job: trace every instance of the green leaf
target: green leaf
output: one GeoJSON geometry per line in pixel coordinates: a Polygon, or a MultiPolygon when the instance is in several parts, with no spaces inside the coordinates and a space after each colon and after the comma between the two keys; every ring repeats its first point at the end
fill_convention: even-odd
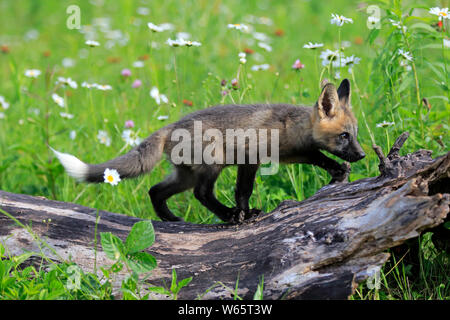
{"type": "Polygon", "coordinates": [[[438,31],[434,29],[434,28],[427,24],[422,22],[418,22],[408,27],[411,29],[423,29],[429,32],[430,32],[434,33],[438,31]]]}
{"type": "Polygon", "coordinates": [[[179,290],[184,287],[188,285],[192,280],[194,278],[190,277],[188,278],[186,278],[182,280],[178,283],[178,290],[179,290]]]}
{"type": "Polygon", "coordinates": [[[108,258],[112,259],[113,260],[117,260],[122,256],[124,256],[125,252],[125,248],[123,243],[121,239],[114,235],[110,232],[105,232],[107,233],[101,233],[101,242],[103,250],[108,258]]]}
{"type": "Polygon", "coordinates": [[[154,243],[155,237],[153,226],[150,220],[143,220],[145,221],[140,221],[134,224],[126,240],[125,244],[128,253],[135,253],[145,249],[152,245],[154,243]]]}
{"type": "Polygon", "coordinates": [[[148,272],[152,270],[157,266],[157,262],[155,258],[151,255],[145,252],[138,252],[130,254],[127,255],[127,259],[126,261],[128,265],[134,272],[139,273],[143,273],[148,272]]]}
{"type": "Polygon", "coordinates": [[[170,292],[166,289],[162,287],[150,287],[148,288],[147,289],[147,290],[158,293],[159,294],[170,295],[170,292]]]}
{"type": "Polygon", "coordinates": [[[176,293],[177,291],[177,277],[176,270],[174,269],[172,269],[172,281],[170,289],[171,292],[176,293]]]}
{"type": "Polygon", "coordinates": [[[444,228],[449,229],[450,231],[450,221],[449,221],[445,223],[444,224],[444,228]]]}

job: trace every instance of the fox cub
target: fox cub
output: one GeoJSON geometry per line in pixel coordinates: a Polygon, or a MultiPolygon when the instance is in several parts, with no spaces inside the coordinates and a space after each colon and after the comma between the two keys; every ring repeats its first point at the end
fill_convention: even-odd
{"type": "MultiPolygon", "coordinates": [[[[332,177],[331,183],[347,181],[350,168],[347,162],[341,164],[323,154],[320,150],[325,150],[346,161],[354,162],[364,158],[365,154],[357,140],[358,129],[357,122],[350,105],[350,82],[344,78],[338,89],[331,83],[325,84],[315,105],[311,107],[282,104],[232,105],[217,106],[193,112],[180,120],[156,131],[128,153],[101,164],[86,164],[75,157],[52,149],[69,175],[81,181],[92,182],[103,182],[105,169],[116,169],[122,178],[135,177],[152,170],[165,152],[174,167],[174,171],[163,181],[150,188],[149,193],[155,212],[163,221],[183,221],[170,211],[167,205],[167,199],[178,193],[193,188],[195,197],[208,209],[225,222],[240,223],[261,211],[249,208],[249,199],[252,193],[256,173],[261,163],[260,150],[255,150],[247,139],[239,139],[239,135],[235,135],[236,139],[214,139],[214,157],[228,160],[226,161],[196,161],[196,138],[189,140],[187,146],[193,146],[194,152],[183,148],[184,161],[173,161],[173,151],[179,147],[173,133],[179,132],[195,135],[196,124],[201,123],[201,133],[211,130],[217,134],[225,134],[231,129],[240,129],[244,133],[251,129],[261,132],[276,131],[278,135],[278,159],[274,160],[281,163],[305,163],[315,165],[326,170],[332,177]],[[218,201],[214,194],[214,185],[222,169],[229,165],[238,165],[235,193],[236,207],[230,208],[218,201]],[[240,151],[244,150],[244,157],[233,157],[240,151]]],[[[205,149],[205,138],[200,138],[201,151],[205,149]]]]}

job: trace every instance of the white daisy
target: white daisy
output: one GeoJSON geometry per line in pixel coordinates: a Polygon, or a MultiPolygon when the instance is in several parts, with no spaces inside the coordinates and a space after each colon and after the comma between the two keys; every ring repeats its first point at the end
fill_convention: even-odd
{"type": "Polygon", "coordinates": [[[185,40],[181,38],[179,39],[173,40],[169,38],[168,40],[167,38],[166,44],[168,44],[170,46],[175,47],[184,46],[186,45],[186,41],[185,40]]]}
{"type": "Polygon", "coordinates": [[[55,93],[53,93],[51,97],[52,97],[53,101],[58,105],[63,108],[65,107],[65,103],[64,98],[55,93]]]}
{"type": "Polygon", "coordinates": [[[120,176],[117,170],[113,169],[106,168],[104,172],[104,182],[107,183],[108,183],[114,186],[118,184],[121,181],[120,176]]]}
{"type": "Polygon", "coordinates": [[[332,14],[332,19],[330,21],[331,24],[337,24],[335,25],[340,26],[344,25],[344,23],[353,23],[353,20],[350,18],[346,18],[346,17],[335,14],[332,14]]]}
{"type": "Polygon", "coordinates": [[[325,49],[327,50],[321,52],[320,57],[322,60],[322,65],[324,66],[328,66],[332,62],[334,67],[339,67],[340,63],[339,62],[339,51],[333,51],[329,49],[325,49]]]}
{"type": "Polygon", "coordinates": [[[392,126],[396,123],[392,122],[383,121],[383,122],[376,124],[376,127],[383,128],[387,127],[392,126]]]}
{"type": "Polygon", "coordinates": [[[355,57],[353,54],[352,56],[343,58],[341,64],[342,62],[342,66],[348,67],[348,70],[351,74],[351,71],[354,65],[359,63],[361,59],[359,57],[355,57]]]}
{"type": "Polygon", "coordinates": [[[229,24],[226,26],[230,29],[232,29],[239,30],[244,32],[248,32],[249,28],[247,25],[243,24],[229,24]]]}
{"type": "Polygon", "coordinates": [[[448,8],[444,8],[434,7],[430,9],[429,12],[430,13],[438,16],[440,21],[443,19],[450,19],[449,12],[448,13],[449,9],[448,8]]]}
{"type": "Polygon", "coordinates": [[[81,84],[81,88],[82,87],[89,89],[93,88],[97,88],[98,84],[94,83],[90,84],[92,83],[88,83],[85,81],[81,84]]]}
{"type": "Polygon", "coordinates": [[[188,47],[195,46],[201,46],[201,43],[197,41],[194,41],[186,40],[184,45],[188,47]]]}
{"type": "Polygon", "coordinates": [[[166,95],[162,94],[160,94],[159,90],[157,87],[153,87],[150,92],[150,96],[155,99],[155,100],[158,105],[162,103],[160,102],[167,103],[168,103],[168,99],[166,95]]]}
{"type": "Polygon", "coordinates": [[[368,26],[372,26],[370,27],[374,28],[379,25],[380,19],[380,18],[373,16],[368,16],[367,20],[368,24],[368,26]]]}
{"type": "Polygon", "coordinates": [[[37,78],[41,73],[41,71],[37,69],[29,69],[25,71],[25,76],[28,77],[33,78],[37,78]]]}
{"type": "Polygon", "coordinates": [[[105,84],[104,85],[96,84],[96,86],[95,86],[98,90],[107,91],[112,90],[112,86],[105,84]]]}
{"type": "Polygon", "coordinates": [[[259,42],[258,45],[261,48],[269,52],[273,51],[272,50],[272,47],[268,44],[263,42],[259,42]]]}
{"type": "Polygon", "coordinates": [[[409,51],[405,51],[401,49],[398,49],[398,54],[399,54],[405,59],[409,61],[413,61],[413,58],[410,52],[409,51]]]}
{"type": "Polygon", "coordinates": [[[251,68],[252,71],[256,71],[267,70],[271,67],[270,66],[269,64],[262,64],[260,65],[253,65],[251,68]]]}
{"type": "Polygon", "coordinates": [[[5,110],[9,108],[10,104],[7,102],[3,96],[0,96],[0,107],[1,107],[5,110]]]}
{"type": "Polygon", "coordinates": [[[302,47],[304,48],[311,49],[315,49],[321,47],[325,46],[324,45],[323,43],[315,43],[309,42],[302,47]]]}
{"type": "Polygon", "coordinates": [[[56,84],[58,84],[60,83],[64,86],[69,85],[71,88],[76,89],[78,86],[76,82],[70,78],[68,78],[58,77],[58,81],[57,79],[56,84]]]}
{"type": "Polygon", "coordinates": [[[156,32],[161,32],[165,30],[159,26],[154,24],[150,22],[147,25],[151,31],[156,32]]]}
{"type": "Polygon", "coordinates": [[[166,120],[170,117],[167,115],[161,115],[157,117],[157,120],[166,120]]]}
{"type": "Polygon", "coordinates": [[[74,115],[69,113],[64,112],[60,112],[60,116],[64,118],[71,119],[75,118],[74,117],[74,115]]]}
{"type": "Polygon", "coordinates": [[[111,140],[106,131],[102,130],[99,130],[97,136],[97,138],[101,144],[104,144],[109,147],[111,143],[111,140]]]}
{"type": "Polygon", "coordinates": [[[100,43],[94,40],[88,40],[84,43],[87,45],[91,47],[96,47],[100,46],[100,43]]]}
{"type": "Polygon", "coordinates": [[[239,59],[241,64],[245,64],[246,62],[246,53],[242,52],[241,51],[238,55],[240,59],[239,59]]]}

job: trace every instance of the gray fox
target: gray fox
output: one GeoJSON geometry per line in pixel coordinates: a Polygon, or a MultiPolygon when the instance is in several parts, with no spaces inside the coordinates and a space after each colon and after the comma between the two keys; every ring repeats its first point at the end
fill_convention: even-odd
{"type": "MultiPolygon", "coordinates": [[[[277,130],[279,142],[278,147],[278,163],[305,163],[315,165],[326,170],[332,177],[331,183],[347,180],[350,169],[347,162],[341,164],[323,154],[320,150],[325,150],[346,161],[354,162],[364,158],[365,154],[357,140],[358,126],[350,104],[351,93],[349,79],[344,79],[337,90],[332,83],[325,83],[318,99],[313,107],[279,104],[227,105],[211,107],[191,113],[176,122],[159,129],[126,154],[101,164],[87,164],[73,156],[53,150],[69,175],[81,181],[92,182],[104,182],[104,173],[107,168],[117,170],[121,178],[135,177],[152,170],[164,153],[170,156],[177,147],[177,142],[172,138],[175,131],[194,134],[196,122],[202,124],[202,134],[209,129],[224,134],[230,129],[277,130]]],[[[225,222],[238,223],[259,213],[258,209],[249,209],[249,199],[252,194],[255,176],[261,163],[260,159],[251,162],[249,139],[241,139],[236,143],[233,138],[231,149],[224,146],[231,141],[215,140],[215,157],[221,153],[222,157],[236,159],[237,150],[245,150],[244,161],[211,162],[185,161],[180,163],[170,160],[174,166],[174,171],[163,181],[150,188],[149,193],[154,208],[159,218],[165,221],[183,221],[170,211],[167,205],[167,199],[176,194],[193,188],[195,197],[208,209],[225,222]],[[218,201],[214,194],[214,185],[222,169],[229,165],[237,165],[237,179],[235,193],[236,207],[230,208],[218,201]]],[[[195,146],[195,138],[188,141],[188,145],[195,146]]],[[[201,141],[201,149],[205,149],[205,141],[201,141]]],[[[195,157],[188,154],[187,159],[195,157]]]]}

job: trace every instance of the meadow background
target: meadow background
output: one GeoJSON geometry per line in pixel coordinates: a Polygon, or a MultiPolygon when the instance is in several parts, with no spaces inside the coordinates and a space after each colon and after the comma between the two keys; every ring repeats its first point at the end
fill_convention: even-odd
{"type": "MultiPolygon", "coordinates": [[[[11,192],[37,195],[147,219],[157,219],[147,193],[149,188],[163,179],[171,170],[169,163],[163,161],[148,175],[120,182],[116,187],[106,184],[81,184],[67,176],[48,146],[72,154],[89,163],[100,163],[124,153],[136,142],[162,127],[195,110],[226,103],[285,103],[313,105],[320,92],[320,80],[326,78],[338,84],[344,77],[352,81],[352,105],[359,122],[359,140],[367,155],[363,160],[352,164],[351,180],[378,175],[378,160],[371,147],[374,142],[387,152],[395,139],[404,131],[410,131],[410,136],[401,152],[411,152],[421,148],[432,150],[435,157],[447,153],[449,144],[448,35],[449,20],[429,13],[431,7],[448,7],[448,1],[253,1],[124,1],[91,0],[87,1],[20,1],[0,0],[0,189],[11,192]],[[344,57],[358,58],[353,66],[322,65],[321,52],[340,49],[344,57]],[[181,31],[186,39],[201,42],[200,46],[173,47],[165,43],[168,38],[176,39],[181,31]],[[74,23],[66,9],[71,5],[79,5],[82,29],[70,29],[66,22],[74,23]],[[332,12],[350,18],[354,21],[340,26],[330,23],[332,12]],[[153,33],[148,26],[149,21],[158,26],[164,23],[169,30],[153,33]],[[369,5],[377,5],[380,21],[367,19],[377,14],[366,10],[369,5]],[[229,29],[228,24],[245,24],[249,30],[229,29]],[[322,43],[323,47],[313,49],[303,48],[308,42],[322,43]],[[85,43],[94,39],[100,45],[92,47],[85,43]]],[[[448,254],[434,247],[428,233],[418,239],[420,266],[417,271],[394,252],[390,262],[383,268],[381,289],[370,289],[361,284],[353,299],[448,299],[450,295],[448,254]]],[[[278,175],[258,177],[250,205],[269,212],[281,201],[287,199],[303,200],[328,183],[330,178],[324,170],[306,165],[281,166],[278,175]]],[[[218,223],[217,218],[199,203],[189,191],[170,198],[169,206],[175,214],[193,223],[218,223]]],[[[215,188],[219,201],[234,207],[234,187],[237,168],[227,168],[220,177],[215,188]]]]}

